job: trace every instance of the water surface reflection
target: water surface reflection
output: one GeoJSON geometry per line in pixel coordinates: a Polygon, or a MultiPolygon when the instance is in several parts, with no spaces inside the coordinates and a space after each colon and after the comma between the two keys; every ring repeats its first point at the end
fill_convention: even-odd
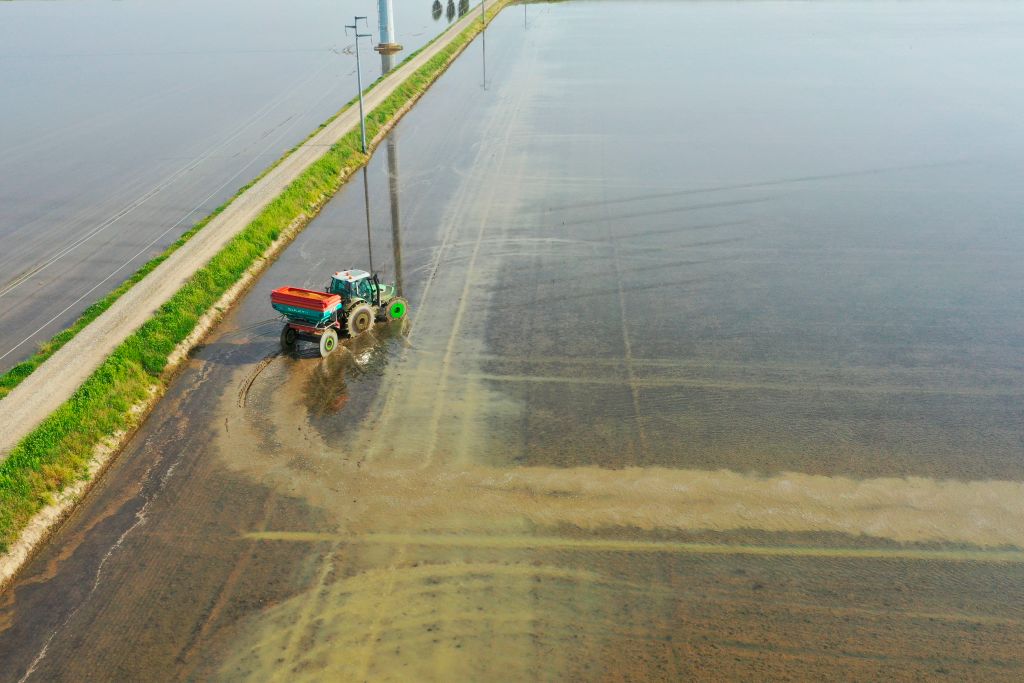
{"type": "Polygon", "coordinates": [[[1024,238],[1018,229],[1024,135],[1009,112],[1024,109],[1015,85],[1022,46],[1012,29],[1022,10],[1008,4],[550,3],[532,13],[528,41],[517,13],[504,12],[487,32],[493,82],[479,89],[480,64],[463,58],[401,123],[368,168],[368,185],[345,188],[227,320],[240,330],[266,316],[265,298],[273,280],[303,275],[316,282],[340,258],[363,252],[364,215],[393,218],[371,226],[375,265],[387,275],[392,262],[412,305],[413,320],[399,337],[327,361],[280,358],[254,380],[245,402],[237,394],[275,341],[271,336],[229,337],[199,355],[123,466],[146,472],[154,457],[188,451],[99,580],[69,570],[102,556],[132,522],[137,480],[160,481],[128,470],[69,524],[75,546],[90,551],[41,556],[14,603],[47,604],[34,628],[13,617],[21,642],[50,643],[38,674],[183,670],[196,677],[320,679],[1020,679],[1024,670],[1024,238]],[[603,48],[621,38],[623,16],[632,17],[685,87],[665,88],[665,74],[603,48]],[[99,586],[57,637],[44,619],[64,619],[52,585],[99,586]],[[159,643],[130,627],[144,619],[162,634],[159,643]],[[199,559],[169,567],[171,552],[199,559]]]}

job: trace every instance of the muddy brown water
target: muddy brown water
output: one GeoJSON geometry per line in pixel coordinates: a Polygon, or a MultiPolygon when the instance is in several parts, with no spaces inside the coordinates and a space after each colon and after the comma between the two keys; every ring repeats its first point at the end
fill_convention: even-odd
{"type": "Polygon", "coordinates": [[[362,180],[356,178],[276,262],[190,361],[148,421],[87,500],[0,601],[0,679],[87,679],[421,680],[822,678],[1019,680],[1024,673],[1024,440],[1021,429],[1023,248],[1017,204],[1024,136],[1015,117],[1024,96],[1013,87],[1022,15],[1015,6],[878,3],[558,3],[506,10],[488,32],[486,82],[477,42],[405,118],[367,170],[373,255],[367,245],[362,180]],[[381,327],[322,362],[311,349],[281,356],[266,295],[281,283],[319,287],[328,272],[371,261],[387,280],[400,280],[413,314],[403,326],[381,327]],[[641,13],[654,38],[650,52],[611,53],[621,17],[641,13]]]}

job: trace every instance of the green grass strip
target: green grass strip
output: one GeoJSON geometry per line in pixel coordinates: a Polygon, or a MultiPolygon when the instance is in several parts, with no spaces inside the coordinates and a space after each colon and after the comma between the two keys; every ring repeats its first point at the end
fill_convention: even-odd
{"type": "MultiPolygon", "coordinates": [[[[171,379],[164,373],[170,354],[193,330],[199,320],[296,219],[314,215],[324,201],[338,190],[350,174],[369,159],[361,152],[358,128],[344,135],[322,158],[312,164],[158,310],[156,314],[116,348],[103,363],[68,400],[20,442],[0,465],[0,553],[10,547],[31,517],[71,483],[87,476],[88,466],[96,446],[119,431],[131,429],[138,420],[129,410],[171,379]]],[[[453,59],[480,31],[481,23],[475,22],[404,81],[366,117],[367,136],[372,139],[394,118],[397,112],[417,98],[442,74],[453,59]]],[[[61,334],[50,354],[72,337],[75,332],[108,308],[121,293],[148,273],[210,220],[212,214],[104,299],[90,307],[89,316],[61,334]]],[[[508,2],[496,2],[488,11],[489,20],[508,2]]],[[[43,359],[19,372],[23,378],[43,359]]]]}

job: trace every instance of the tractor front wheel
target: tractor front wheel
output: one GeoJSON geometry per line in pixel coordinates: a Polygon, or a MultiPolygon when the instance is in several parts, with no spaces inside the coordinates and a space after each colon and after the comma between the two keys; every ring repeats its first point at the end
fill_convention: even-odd
{"type": "Polygon", "coordinates": [[[373,327],[374,319],[373,309],[367,303],[358,303],[348,312],[346,324],[347,331],[350,337],[355,337],[367,331],[373,327]]]}
{"type": "Polygon", "coordinates": [[[282,330],[280,337],[281,348],[286,352],[294,350],[297,342],[297,333],[291,326],[286,324],[282,330]]]}
{"type": "Polygon", "coordinates": [[[386,304],[384,308],[384,317],[387,322],[397,321],[405,318],[408,310],[408,301],[403,297],[395,297],[386,304]]]}
{"type": "Polygon", "coordinates": [[[338,337],[337,333],[333,328],[329,328],[321,335],[319,348],[321,357],[327,357],[330,353],[334,351],[338,343],[338,337]]]}

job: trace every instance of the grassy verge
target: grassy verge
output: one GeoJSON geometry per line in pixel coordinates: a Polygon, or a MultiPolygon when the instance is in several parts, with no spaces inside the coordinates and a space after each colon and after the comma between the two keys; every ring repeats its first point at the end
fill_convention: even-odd
{"type": "MultiPolygon", "coordinates": [[[[192,332],[200,318],[271,247],[283,229],[295,221],[312,215],[368,157],[360,152],[358,129],[345,134],[324,156],[310,166],[200,270],[138,330],[126,339],[65,403],[20,442],[0,465],[0,552],[7,549],[34,514],[67,485],[85,476],[96,445],[116,434],[136,426],[131,409],[169,381],[166,365],[171,352],[192,332]]],[[[367,137],[375,138],[401,110],[419,97],[481,29],[475,22],[399,85],[391,95],[367,116],[367,137]]],[[[147,273],[185,241],[187,236],[143,268],[147,273]]],[[[507,3],[497,1],[488,13],[489,19],[507,3]]],[[[141,271],[128,282],[136,282],[145,274],[141,271]]],[[[190,235],[201,228],[206,221],[191,229],[190,235]]],[[[105,309],[94,312],[90,321],[105,309]]]]}

